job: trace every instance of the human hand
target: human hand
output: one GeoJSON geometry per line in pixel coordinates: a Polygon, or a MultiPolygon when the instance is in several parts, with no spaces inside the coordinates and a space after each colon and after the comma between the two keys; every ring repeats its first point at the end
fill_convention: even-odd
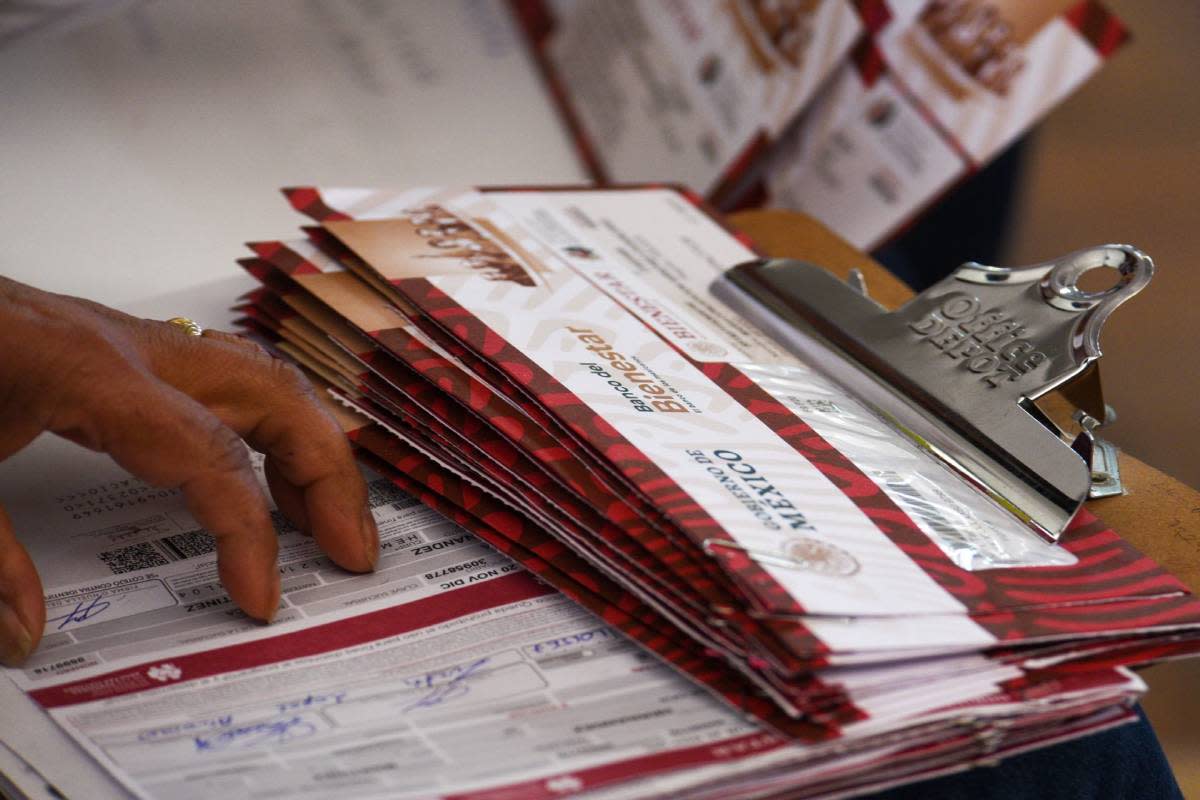
{"type": "MultiPolygon", "coordinates": [[[[339,565],[355,572],[373,570],[378,554],[378,533],[366,501],[366,489],[341,429],[322,407],[301,371],[235,335],[209,332],[191,337],[172,324],[138,319],[85,300],[47,293],[0,277],[0,461],[48,430],[94,450],[106,452],[123,468],[155,486],[181,489],[193,517],[216,539],[219,577],[233,601],[251,617],[270,621],[278,605],[277,537],[244,443],[266,454],[265,475],[278,508],[298,529],[312,534],[326,554],[339,565]]],[[[17,665],[37,646],[45,623],[43,592],[37,571],[0,506],[0,664],[17,665]]]]}

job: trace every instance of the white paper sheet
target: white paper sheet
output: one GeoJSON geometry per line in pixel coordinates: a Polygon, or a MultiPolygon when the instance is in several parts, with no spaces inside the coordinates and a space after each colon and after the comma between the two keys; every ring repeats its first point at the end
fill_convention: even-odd
{"type": "Polygon", "coordinates": [[[276,193],[277,187],[317,181],[399,185],[452,181],[497,183],[579,181],[585,175],[502,0],[468,0],[368,3],[213,0],[139,2],[63,36],[0,52],[0,174],[5,178],[0,210],[10,232],[0,250],[0,274],[38,286],[111,304],[124,303],[234,273],[241,241],[293,229],[294,219],[276,193]]]}

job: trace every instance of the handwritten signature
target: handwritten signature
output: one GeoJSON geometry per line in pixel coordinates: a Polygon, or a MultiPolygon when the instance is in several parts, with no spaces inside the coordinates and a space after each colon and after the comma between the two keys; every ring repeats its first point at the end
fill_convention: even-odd
{"type": "Polygon", "coordinates": [[[292,716],[230,728],[211,736],[193,736],[197,752],[211,752],[229,749],[248,749],[268,744],[281,745],[313,735],[317,732],[316,725],[300,716],[292,716]]]}
{"type": "Polygon", "coordinates": [[[487,656],[464,666],[450,679],[441,683],[436,682],[438,678],[445,675],[446,671],[431,672],[421,677],[416,683],[419,688],[432,687],[428,693],[403,709],[404,714],[419,708],[436,706],[461,697],[469,693],[471,687],[466,681],[490,661],[487,656]]]}
{"type": "Polygon", "coordinates": [[[56,630],[61,630],[70,624],[84,622],[102,613],[110,607],[111,603],[102,599],[102,595],[98,594],[89,601],[86,599],[79,602],[72,611],[66,614],[46,620],[50,623],[59,622],[56,630]]]}

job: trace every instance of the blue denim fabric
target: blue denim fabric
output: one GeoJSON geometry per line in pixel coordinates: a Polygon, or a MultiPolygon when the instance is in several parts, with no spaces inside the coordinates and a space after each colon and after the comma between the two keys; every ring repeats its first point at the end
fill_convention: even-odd
{"type": "Polygon", "coordinates": [[[984,767],[871,795],[872,800],[1183,800],[1183,796],[1152,728],[1139,707],[1139,719],[1136,723],[1009,759],[994,767],[984,767]]]}
{"type": "Polygon", "coordinates": [[[1025,146],[1021,139],[974,176],[957,187],[939,203],[924,212],[911,227],[875,251],[873,256],[915,291],[921,291],[939,280],[964,262],[972,260],[994,265],[1000,263],[1015,205],[1016,189],[1020,180],[1025,146]]]}

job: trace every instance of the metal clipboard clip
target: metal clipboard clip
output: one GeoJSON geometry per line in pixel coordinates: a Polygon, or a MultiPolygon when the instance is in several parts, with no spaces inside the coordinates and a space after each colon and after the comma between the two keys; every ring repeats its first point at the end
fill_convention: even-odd
{"type": "Polygon", "coordinates": [[[760,260],[735,266],[711,286],[714,294],[806,362],[819,367],[909,439],[977,487],[1013,515],[1053,541],[1057,539],[1089,493],[1120,493],[1114,450],[1094,437],[1093,429],[1113,417],[1104,402],[1098,372],[1100,330],[1112,310],[1147,285],[1154,270],[1152,259],[1129,245],[1106,245],[1078,251],[1043,264],[1012,268],[967,263],[896,311],[889,311],[866,296],[859,276],[857,286],[842,282],[820,267],[794,260],[760,260]],[[1074,405],[1081,430],[1071,437],[1033,402],[1056,389],[1074,405]],[[1102,291],[1083,291],[1077,282],[1084,273],[1097,268],[1117,271],[1117,282],[1102,291]]]}

